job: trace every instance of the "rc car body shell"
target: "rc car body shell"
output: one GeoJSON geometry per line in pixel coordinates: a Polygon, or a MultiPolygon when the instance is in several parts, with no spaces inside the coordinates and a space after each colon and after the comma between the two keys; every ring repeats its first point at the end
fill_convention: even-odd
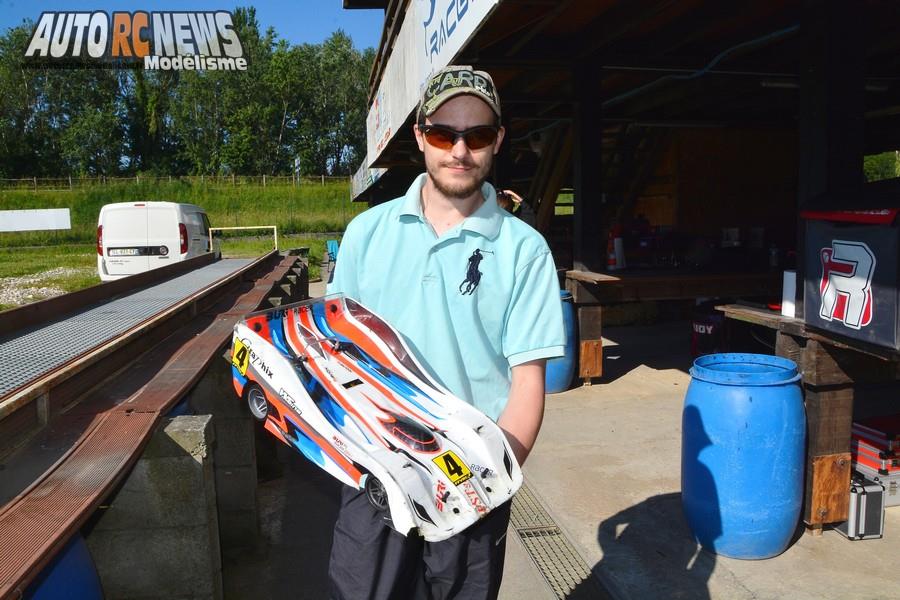
{"type": "Polygon", "coordinates": [[[338,294],[249,315],[234,328],[232,355],[233,381],[237,394],[248,400],[256,417],[265,419],[265,429],[345,484],[368,491],[385,498],[393,528],[405,535],[415,531],[428,541],[440,541],[457,534],[509,499],[521,485],[522,474],[502,431],[489,417],[445,390],[414,357],[400,335],[382,319],[354,300],[338,294]]]}

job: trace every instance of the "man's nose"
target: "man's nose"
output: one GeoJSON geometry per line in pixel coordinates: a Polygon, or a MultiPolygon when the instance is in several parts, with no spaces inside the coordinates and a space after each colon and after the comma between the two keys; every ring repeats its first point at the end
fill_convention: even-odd
{"type": "Polygon", "coordinates": [[[454,158],[459,159],[464,158],[469,152],[468,148],[463,137],[459,135],[454,141],[453,145],[451,149],[451,153],[454,158]]]}

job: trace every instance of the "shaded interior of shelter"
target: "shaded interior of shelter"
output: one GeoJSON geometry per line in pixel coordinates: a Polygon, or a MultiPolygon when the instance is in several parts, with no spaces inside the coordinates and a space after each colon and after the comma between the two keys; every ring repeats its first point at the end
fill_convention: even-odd
{"type": "MultiPolygon", "coordinates": [[[[559,267],[598,271],[605,267],[607,235],[614,224],[634,233],[626,237],[628,267],[757,270],[767,268],[770,248],[777,248],[779,268],[792,268],[797,245],[800,207],[874,208],[891,202],[900,180],[863,185],[862,156],[900,148],[900,43],[893,25],[900,21],[900,6],[893,3],[715,2],[703,1],[600,2],[508,0],[501,3],[453,61],[490,71],[500,91],[507,140],[496,161],[493,182],[520,191],[535,207],[537,227],[549,240],[559,267]],[[722,253],[721,239],[728,228],[741,228],[742,246],[722,253]],[[559,193],[574,195],[574,211],[555,211],[559,193]],[[647,223],[654,229],[649,251],[637,238],[647,223]]],[[[371,164],[389,170],[356,200],[378,203],[402,193],[423,164],[412,133],[412,115],[371,164]]],[[[345,8],[384,7],[386,17],[382,41],[370,79],[370,101],[375,96],[403,19],[403,1],[344,0],[345,8]]]]}

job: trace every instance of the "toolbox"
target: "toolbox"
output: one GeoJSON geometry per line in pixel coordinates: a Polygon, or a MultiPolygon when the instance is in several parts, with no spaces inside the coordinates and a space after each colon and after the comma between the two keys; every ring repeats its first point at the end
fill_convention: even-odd
{"type": "Polygon", "coordinates": [[[851,455],[854,463],[863,465],[878,472],[883,475],[888,475],[900,473],[900,458],[893,451],[886,452],[879,449],[854,436],[851,438],[851,455]]]}
{"type": "Polygon", "coordinates": [[[852,423],[852,433],[854,437],[884,452],[897,452],[900,447],[900,414],[870,418],[852,423]]]}
{"type": "Polygon", "coordinates": [[[885,499],[884,503],[886,507],[896,506],[900,506],[900,473],[895,473],[891,475],[882,475],[876,470],[867,467],[861,464],[856,464],[854,468],[857,473],[871,480],[883,484],[885,499]]]}
{"type": "Polygon", "coordinates": [[[849,512],[849,520],[834,527],[837,531],[852,540],[879,538],[883,537],[884,515],[884,486],[880,483],[871,480],[858,474],[854,474],[851,482],[849,512]]]}

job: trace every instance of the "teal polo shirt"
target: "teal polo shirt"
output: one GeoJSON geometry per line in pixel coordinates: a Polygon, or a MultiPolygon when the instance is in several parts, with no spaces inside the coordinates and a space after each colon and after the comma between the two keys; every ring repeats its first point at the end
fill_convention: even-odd
{"type": "Polygon", "coordinates": [[[372,208],[357,216],[346,229],[328,293],[344,292],[381,316],[403,334],[416,354],[446,388],[497,421],[506,405],[511,379],[510,368],[528,361],[564,355],[565,335],[557,274],[550,250],[541,234],[497,206],[495,189],[487,183],[481,187],[486,202],[461,223],[438,237],[422,215],[420,197],[426,174],[418,176],[404,196],[372,208]]]}

